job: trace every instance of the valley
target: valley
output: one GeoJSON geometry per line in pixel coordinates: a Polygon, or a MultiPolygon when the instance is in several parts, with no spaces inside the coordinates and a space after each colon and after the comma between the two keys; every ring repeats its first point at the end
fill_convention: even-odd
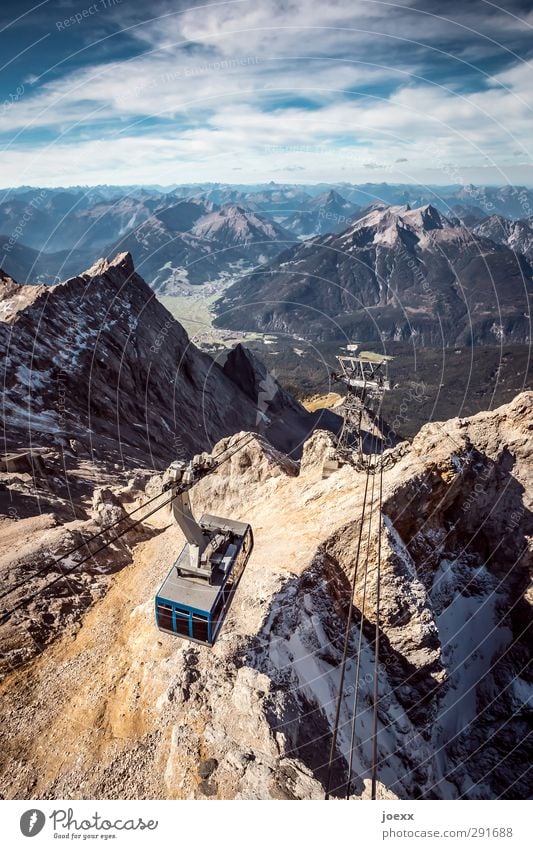
{"type": "MultiPolygon", "coordinates": [[[[389,368],[393,389],[385,394],[382,410],[385,417],[390,423],[397,419],[397,433],[405,438],[412,438],[427,421],[447,419],[454,415],[469,415],[498,406],[522,390],[533,388],[533,372],[530,347],[526,345],[487,346],[443,349],[419,348],[396,343],[387,345],[386,352],[394,358],[389,368]]],[[[338,384],[332,383],[330,376],[337,366],[336,354],[346,353],[345,346],[332,343],[309,343],[300,339],[272,336],[267,345],[263,339],[248,340],[244,342],[276,375],[278,380],[301,400],[341,391],[338,384]]],[[[360,350],[381,350],[373,344],[361,342],[360,350]]]]}

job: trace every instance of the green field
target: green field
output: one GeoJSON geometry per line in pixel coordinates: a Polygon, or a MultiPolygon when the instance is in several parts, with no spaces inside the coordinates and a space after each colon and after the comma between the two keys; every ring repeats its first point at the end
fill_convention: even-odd
{"type": "Polygon", "coordinates": [[[191,295],[187,296],[158,296],[158,299],[166,308],[183,326],[191,337],[199,334],[208,333],[212,328],[212,316],[210,312],[210,308],[219,295],[213,293],[212,295],[202,296],[191,295]]]}
{"type": "Polygon", "coordinates": [[[260,333],[252,332],[244,332],[214,328],[212,324],[213,316],[211,312],[212,305],[220,296],[219,291],[208,295],[197,294],[170,296],[158,296],[158,300],[162,303],[171,314],[184,327],[192,341],[202,345],[218,344],[227,347],[232,347],[240,342],[251,342],[271,338],[260,333]]]}

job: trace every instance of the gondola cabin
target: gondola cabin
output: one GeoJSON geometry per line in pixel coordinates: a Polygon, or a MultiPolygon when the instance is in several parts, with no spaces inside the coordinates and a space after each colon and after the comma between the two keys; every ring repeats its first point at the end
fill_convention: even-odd
{"type": "Polygon", "coordinates": [[[249,524],[204,514],[200,519],[199,527],[216,541],[209,555],[208,566],[203,572],[190,568],[190,543],[185,545],[160,588],[155,599],[156,622],[159,629],[167,633],[212,646],[222,625],[237,586],[253,547],[253,534],[249,524]]]}

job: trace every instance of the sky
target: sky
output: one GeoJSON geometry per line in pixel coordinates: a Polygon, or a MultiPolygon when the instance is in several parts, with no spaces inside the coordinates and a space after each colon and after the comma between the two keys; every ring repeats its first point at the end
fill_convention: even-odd
{"type": "Polygon", "coordinates": [[[0,11],[0,186],[28,185],[171,184],[183,182],[280,183],[352,182],[418,183],[424,185],[477,184],[533,186],[533,1],[434,0],[233,0],[211,3],[126,0],[2,0],[0,11]]]}

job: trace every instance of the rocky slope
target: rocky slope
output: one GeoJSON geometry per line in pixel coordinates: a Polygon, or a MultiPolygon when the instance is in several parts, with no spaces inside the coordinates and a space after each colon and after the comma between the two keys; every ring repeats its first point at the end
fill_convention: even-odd
{"type": "MultiPolygon", "coordinates": [[[[339,666],[366,475],[347,466],[323,480],[321,472],[331,437],[319,431],[306,443],[300,467],[258,438],[194,488],[194,507],[252,522],[256,544],[223,629],[212,650],[159,633],[153,622],[153,596],[182,542],[179,531],[162,514],[144,529],[148,537],[132,546],[132,564],[117,571],[100,601],[32,662],[7,675],[3,684],[0,790],[8,798],[322,798],[339,675],[339,666]]],[[[383,483],[383,510],[378,731],[380,798],[527,798],[530,757],[527,734],[532,684],[526,641],[531,621],[531,552],[533,484],[529,459],[533,445],[533,393],[525,393],[503,408],[469,418],[425,425],[413,442],[387,454],[383,483]]],[[[375,497],[362,530],[368,569],[357,572],[355,610],[334,775],[335,792],[343,794],[354,695],[355,661],[361,620],[361,654],[352,793],[355,799],[368,796],[377,562],[378,505],[375,497]]],[[[16,639],[25,639],[23,617],[10,625],[10,655],[16,658],[16,639]]],[[[153,479],[146,493],[157,493],[158,479],[153,479]]],[[[219,444],[217,451],[236,441],[236,436],[219,444]]]]}
{"type": "Polygon", "coordinates": [[[275,262],[264,266],[230,286],[216,305],[219,315],[216,324],[220,326],[292,333],[310,339],[328,340],[405,341],[413,339],[421,346],[437,346],[457,344],[493,344],[499,341],[527,343],[531,335],[529,300],[533,292],[533,271],[525,258],[504,246],[472,233],[456,219],[448,219],[429,205],[418,209],[406,207],[376,208],[340,234],[311,239],[281,254],[275,262]]]}
{"type": "Polygon", "coordinates": [[[256,398],[245,392],[221,367],[191,344],[182,326],[169,314],[135,270],[130,254],[120,254],[111,262],[100,260],[84,274],[52,287],[18,286],[4,274],[0,279],[0,341],[6,353],[3,378],[3,434],[5,450],[42,446],[68,450],[74,439],[78,457],[103,459],[130,468],[138,464],[159,469],[177,455],[184,456],[212,446],[215,441],[243,427],[250,431],[260,428],[282,450],[294,450],[320,419],[287,397],[272,378],[267,392],[258,385],[268,377],[259,363],[256,398]],[[269,420],[282,421],[288,414],[287,428],[271,433],[269,420]]]}
{"type": "Polygon", "coordinates": [[[529,262],[533,262],[533,218],[512,221],[498,215],[492,215],[481,222],[473,229],[477,235],[490,239],[496,243],[505,245],[515,252],[524,255],[529,262]]]}

